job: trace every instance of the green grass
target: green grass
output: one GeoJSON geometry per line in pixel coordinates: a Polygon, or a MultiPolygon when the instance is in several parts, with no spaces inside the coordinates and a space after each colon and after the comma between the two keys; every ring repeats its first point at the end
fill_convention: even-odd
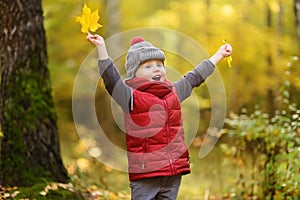
{"type": "Polygon", "coordinates": [[[228,187],[227,182],[234,179],[233,174],[231,169],[223,167],[224,163],[222,153],[219,148],[215,147],[207,156],[201,159],[198,156],[199,148],[190,148],[191,160],[191,170],[192,170],[191,174],[184,176],[183,177],[178,199],[187,200],[200,199],[204,199],[204,196],[208,194],[211,196],[215,196],[219,199],[225,192],[228,187]]]}
{"type": "MultiPolygon", "coordinates": [[[[244,168],[233,167],[224,156],[219,147],[215,147],[207,156],[202,159],[198,158],[199,148],[190,147],[191,167],[191,174],[183,176],[178,198],[180,200],[193,200],[204,199],[205,194],[210,196],[208,197],[215,197],[220,199],[229,193],[230,189],[237,181],[241,172],[245,173],[244,168]]],[[[122,199],[129,199],[130,193],[128,174],[125,172],[121,172],[112,169],[108,169],[102,164],[99,165],[90,172],[80,176],[81,182],[85,184],[87,188],[94,186],[101,190],[106,190],[112,192],[117,195],[121,193],[127,197],[122,199]]]]}
{"type": "MultiPolygon", "coordinates": [[[[52,199],[58,200],[69,199],[76,200],[91,199],[91,197],[96,191],[99,195],[96,199],[121,199],[125,200],[130,199],[130,192],[128,176],[127,172],[121,172],[107,167],[101,163],[97,162],[91,158],[89,168],[89,170],[84,172],[77,169],[75,173],[71,174],[72,180],[72,184],[63,184],[61,185],[57,183],[42,183],[26,188],[18,188],[7,190],[6,193],[12,194],[17,192],[16,199],[37,199],[35,200],[52,199]]],[[[183,176],[178,198],[180,200],[200,200],[208,198],[209,199],[221,199],[227,194],[235,191],[230,191],[232,187],[237,187],[237,182],[240,173],[245,174],[247,172],[245,167],[234,167],[223,154],[219,147],[215,147],[207,156],[202,159],[198,158],[199,148],[190,147],[191,167],[191,174],[183,176]]]]}

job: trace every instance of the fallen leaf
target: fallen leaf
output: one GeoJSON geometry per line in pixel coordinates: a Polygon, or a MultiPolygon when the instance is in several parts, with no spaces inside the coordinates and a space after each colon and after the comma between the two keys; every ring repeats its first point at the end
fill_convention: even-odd
{"type": "Polygon", "coordinates": [[[17,195],[20,194],[20,191],[15,191],[11,196],[12,198],[16,198],[17,195]]]}
{"type": "Polygon", "coordinates": [[[91,192],[91,195],[94,197],[102,197],[103,195],[104,194],[100,191],[95,191],[91,192]]]}
{"type": "Polygon", "coordinates": [[[58,184],[56,183],[52,183],[51,186],[51,190],[58,190],[58,184]]]}
{"type": "Polygon", "coordinates": [[[91,188],[92,191],[94,191],[98,190],[98,187],[96,185],[92,185],[91,188]]]}
{"type": "Polygon", "coordinates": [[[51,191],[51,186],[49,185],[47,185],[44,189],[44,191],[47,193],[50,189],[51,191]]]}
{"type": "Polygon", "coordinates": [[[94,32],[100,27],[102,27],[102,25],[98,23],[99,18],[100,18],[98,13],[98,9],[92,12],[91,13],[91,9],[85,3],[83,8],[82,11],[82,15],[76,17],[76,22],[78,22],[80,23],[82,27],[81,28],[81,32],[86,33],[87,33],[90,31],[94,32]]]}
{"type": "Polygon", "coordinates": [[[109,197],[111,200],[116,200],[117,198],[117,197],[114,193],[110,192],[109,197]]]}
{"type": "Polygon", "coordinates": [[[16,190],[19,188],[16,186],[12,187],[10,187],[6,188],[7,191],[11,191],[16,190]]]}
{"type": "Polygon", "coordinates": [[[4,199],[9,198],[10,197],[10,193],[4,193],[4,199]]]}
{"type": "Polygon", "coordinates": [[[41,192],[40,193],[41,196],[46,196],[47,194],[47,192],[45,191],[43,191],[41,192]]]}
{"type": "Polygon", "coordinates": [[[58,186],[66,190],[68,190],[72,192],[74,191],[72,183],[68,183],[66,184],[62,183],[58,183],[58,186]]]}

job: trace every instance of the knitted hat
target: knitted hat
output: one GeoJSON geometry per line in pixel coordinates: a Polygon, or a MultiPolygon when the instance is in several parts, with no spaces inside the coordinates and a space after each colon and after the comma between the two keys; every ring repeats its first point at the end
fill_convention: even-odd
{"type": "Polygon", "coordinates": [[[135,73],[140,64],[141,64],[146,61],[154,59],[156,60],[160,60],[164,63],[165,57],[164,53],[160,49],[155,47],[150,43],[146,41],[141,37],[140,36],[136,36],[131,40],[130,45],[131,45],[128,51],[126,59],[127,79],[127,80],[132,79],[135,75],[135,73]]]}

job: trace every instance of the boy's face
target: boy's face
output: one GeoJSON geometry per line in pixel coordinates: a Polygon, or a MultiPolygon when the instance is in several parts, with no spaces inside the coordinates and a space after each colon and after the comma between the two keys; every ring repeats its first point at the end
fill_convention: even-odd
{"type": "Polygon", "coordinates": [[[159,81],[164,82],[166,79],[166,71],[162,61],[158,60],[150,60],[141,64],[136,71],[135,75],[137,78],[141,78],[145,79],[149,81],[159,81]]]}

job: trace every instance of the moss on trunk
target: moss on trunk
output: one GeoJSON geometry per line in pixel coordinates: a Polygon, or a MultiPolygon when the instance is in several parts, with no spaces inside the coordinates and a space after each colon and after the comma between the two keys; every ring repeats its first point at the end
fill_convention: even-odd
{"type": "Polygon", "coordinates": [[[0,117],[0,121],[1,127],[4,137],[1,142],[0,179],[0,184],[11,185],[31,185],[46,179],[54,181],[64,182],[68,180],[68,176],[61,159],[58,137],[58,133],[50,80],[47,64],[46,40],[43,25],[43,18],[40,0],[32,1],[23,0],[17,1],[5,1],[1,0],[1,23],[3,32],[0,34],[1,48],[0,46],[1,58],[0,117]]]}

